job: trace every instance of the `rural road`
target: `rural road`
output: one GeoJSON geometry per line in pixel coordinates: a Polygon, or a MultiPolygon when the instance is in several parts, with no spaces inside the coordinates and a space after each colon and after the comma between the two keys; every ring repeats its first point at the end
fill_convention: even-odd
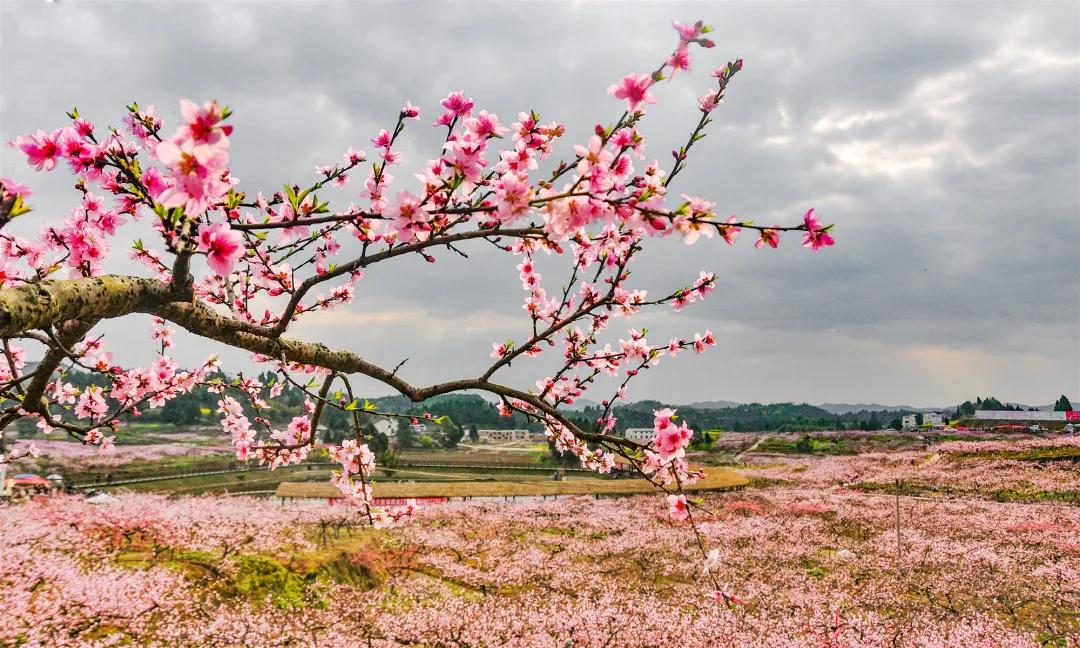
{"type": "Polygon", "coordinates": [[[772,436],[772,435],[767,434],[762,436],[749,447],[739,452],[734,456],[735,460],[739,460],[743,455],[753,451],[763,442],[772,436]]]}

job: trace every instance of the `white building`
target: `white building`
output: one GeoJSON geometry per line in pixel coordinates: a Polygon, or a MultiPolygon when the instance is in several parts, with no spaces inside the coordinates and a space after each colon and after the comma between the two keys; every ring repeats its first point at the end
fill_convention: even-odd
{"type": "Polygon", "coordinates": [[[626,439],[643,444],[648,444],[655,438],[655,432],[653,428],[628,428],[623,435],[626,439]]]}
{"type": "Polygon", "coordinates": [[[482,429],[477,431],[479,439],[494,442],[510,442],[529,441],[532,435],[527,429],[482,429]]]}
{"type": "Polygon", "coordinates": [[[379,417],[374,419],[373,424],[377,431],[391,438],[396,435],[397,427],[396,421],[389,418],[379,417]]]}
{"type": "Polygon", "coordinates": [[[941,413],[933,412],[925,412],[923,415],[923,424],[932,426],[941,425],[945,422],[941,413]]]}
{"type": "Polygon", "coordinates": [[[1074,411],[1009,411],[987,410],[976,410],[974,418],[978,419],[993,420],[1014,420],[1037,421],[1080,421],[1080,412],[1074,411]]]}
{"type": "MultiPolygon", "coordinates": [[[[934,412],[924,412],[922,415],[922,426],[935,426],[944,425],[945,421],[942,413],[934,412]]],[[[909,414],[903,416],[901,420],[903,429],[915,429],[920,427],[917,414],[909,414]]]]}

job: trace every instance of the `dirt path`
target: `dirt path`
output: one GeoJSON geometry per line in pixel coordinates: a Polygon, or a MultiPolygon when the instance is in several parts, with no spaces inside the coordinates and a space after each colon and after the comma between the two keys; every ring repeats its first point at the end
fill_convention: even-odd
{"type": "Polygon", "coordinates": [[[752,445],[736,454],[734,457],[736,461],[740,460],[742,456],[754,450],[762,443],[773,435],[769,434],[766,434],[757,439],[752,445]]]}

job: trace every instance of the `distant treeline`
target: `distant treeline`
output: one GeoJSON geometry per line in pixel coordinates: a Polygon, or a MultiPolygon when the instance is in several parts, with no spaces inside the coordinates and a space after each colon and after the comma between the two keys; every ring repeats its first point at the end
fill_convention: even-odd
{"type": "MultiPolygon", "coordinates": [[[[510,429],[531,427],[524,415],[516,414],[512,417],[501,417],[495,405],[477,395],[463,394],[442,395],[416,404],[401,396],[395,396],[359,399],[359,407],[363,407],[365,400],[381,412],[412,415],[421,418],[428,413],[435,417],[445,416],[458,427],[476,426],[481,429],[510,429]]],[[[146,423],[160,423],[180,426],[213,425],[218,423],[220,416],[217,412],[219,396],[204,389],[198,389],[165,402],[164,406],[157,408],[142,407],[138,417],[129,416],[126,420],[146,423]]],[[[269,408],[259,413],[275,424],[285,424],[300,413],[307,394],[301,389],[287,382],[279,396],[267,400],[269,408]]],[[[326,408],[320,423],[337,432],[352,427],[352,413],[333,408],[326,408]]],[[[109,381],[101,375],[72,370],[64,379],[81,390],[91,385],[108,387],[109,381]]],[[[254,416],[254,410],[236,389],[228,393],[242,403],[248,416],[254,416]]],[[[267,371],[257,377],[264,385],[281,379],[274,374],[267,371]]],[[[221,373],[216,375],[227,383],[231,379],[221,373]]],[[[366,424],[370,416],[365,414],[361,416],[366,424]]],[[[318,392],[318,387],[311,387],[309,391],[318,392]]],[[[531,424],[532,429],[537,429],[537,424],[531,424]]]]}
{"type": "MultiPolygon", "coordinates": [[[[1027,407],[1019,405],[1009,404],[1004,404],[993,396],[983,399],[980,397],[973,402],[969,400],[956,407],[954,414],[957,418],[973,416],[977,410],[996,411],[1033,411],[1038,408],[1027,407]]],[[[1054,411],[1067,411],[1072,410],[1072,406],[1069,400],[1065,395],[1061,395],[1054,404],[1054,411]]]]}
{"type": "MultiPolygon", "coordinates": [[[[836,415],[818,407],[806,404],[782,403],[765,404],[751,403],[728,408],[696,408],[676,405],[678,416],[697,431],[716,429],[735,431],[813,431],[845,429],[880,429],[894,418],[908,412],[887,410],[877,411],[861,411],[836,415]]],[[[628,428],[653,427],[653,410],[668,406],[657,401],[640,401],[614,408],[613,412],[617,419],[616,430],[621,432],[628,428]]],[[[587,407],[575,416],[582,423],[595,421],[604,413],[601,407],[587,407]]]]}
{"type": "MultiPolygon", "coordinates": [[[[915,410],[867,410],[838,414],[808,404],[780,403],[765,404],[753,403],[727,408],[700,408],[665,404],[651,399],[614,407],[613,413],[617,418],[616,431],[621,432],[628,428],[652,427],[653,411],[664,407],[676,407],[681,418],[697,431],[705,430],[807,432],[829,430],[874,430],[886,427],[900,428],[900,417],[915,410]]],[[[447,417],[454,427],[466,432],[469,428],[490,429],[540,429],[538,424],[528,422],[524,415],[501,417],[495,405],[476,394],[449,394],[414,403],[402,396],[374,397],[367,401],[379,411],[417,416],[447,417]]],[[[216,413],[218,395],[199,389],[168,401],[162,408],[144,409],[136,420],[149,423],[164,423],[184,426],[216,424],[221,416],[216,413]]],[[[261,414],[274,423],[286,423],[299,412],[305,399],[304,390],[287,383],[280,396],[268,400],[270,407],[261,414]]],[[[993,396],[960,403],[951,414],[956,418],[970,417],[977,409],[988,410],[1020,411],[1025,407],[1004,404],[993,396]]],[[[352,428],[351,413],[327,407],[321,421],[336,438],[352,428]]],[[[604,411],[598,405],[565,413],[580,426],[591,429],[604,411]]],[[[71,371],[65,379],[81,389],[91,384],[107,387],[107,381],[100,375],[71,371]]],[[[257,377],[264,385],[279,380],[275,373],[266,372],[257,377]]],[[[1068,410],[1072,406],[1064,395],[1055,404],[1055,409],[1068,410]]],[[[255,414],[248,403],[244,404],[250,416],[255,414]]],[[[457,432],[448,430],[448,437],[457,436],[457,432]]],[[[227,382],[228,376],[218,374],[227,382]]],[[[365,414],[364,423],[370,422],[365,414]]]]}

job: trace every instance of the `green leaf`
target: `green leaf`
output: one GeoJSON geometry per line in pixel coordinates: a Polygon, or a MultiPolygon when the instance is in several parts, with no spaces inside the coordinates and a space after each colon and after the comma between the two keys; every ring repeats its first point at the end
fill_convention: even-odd
{"type": "Polygon", "coordinates": [[[12,203],[7,215],[8,220],[29,212],[32,209],[24,203],[22,195],[17,195],[12,203]]]}

